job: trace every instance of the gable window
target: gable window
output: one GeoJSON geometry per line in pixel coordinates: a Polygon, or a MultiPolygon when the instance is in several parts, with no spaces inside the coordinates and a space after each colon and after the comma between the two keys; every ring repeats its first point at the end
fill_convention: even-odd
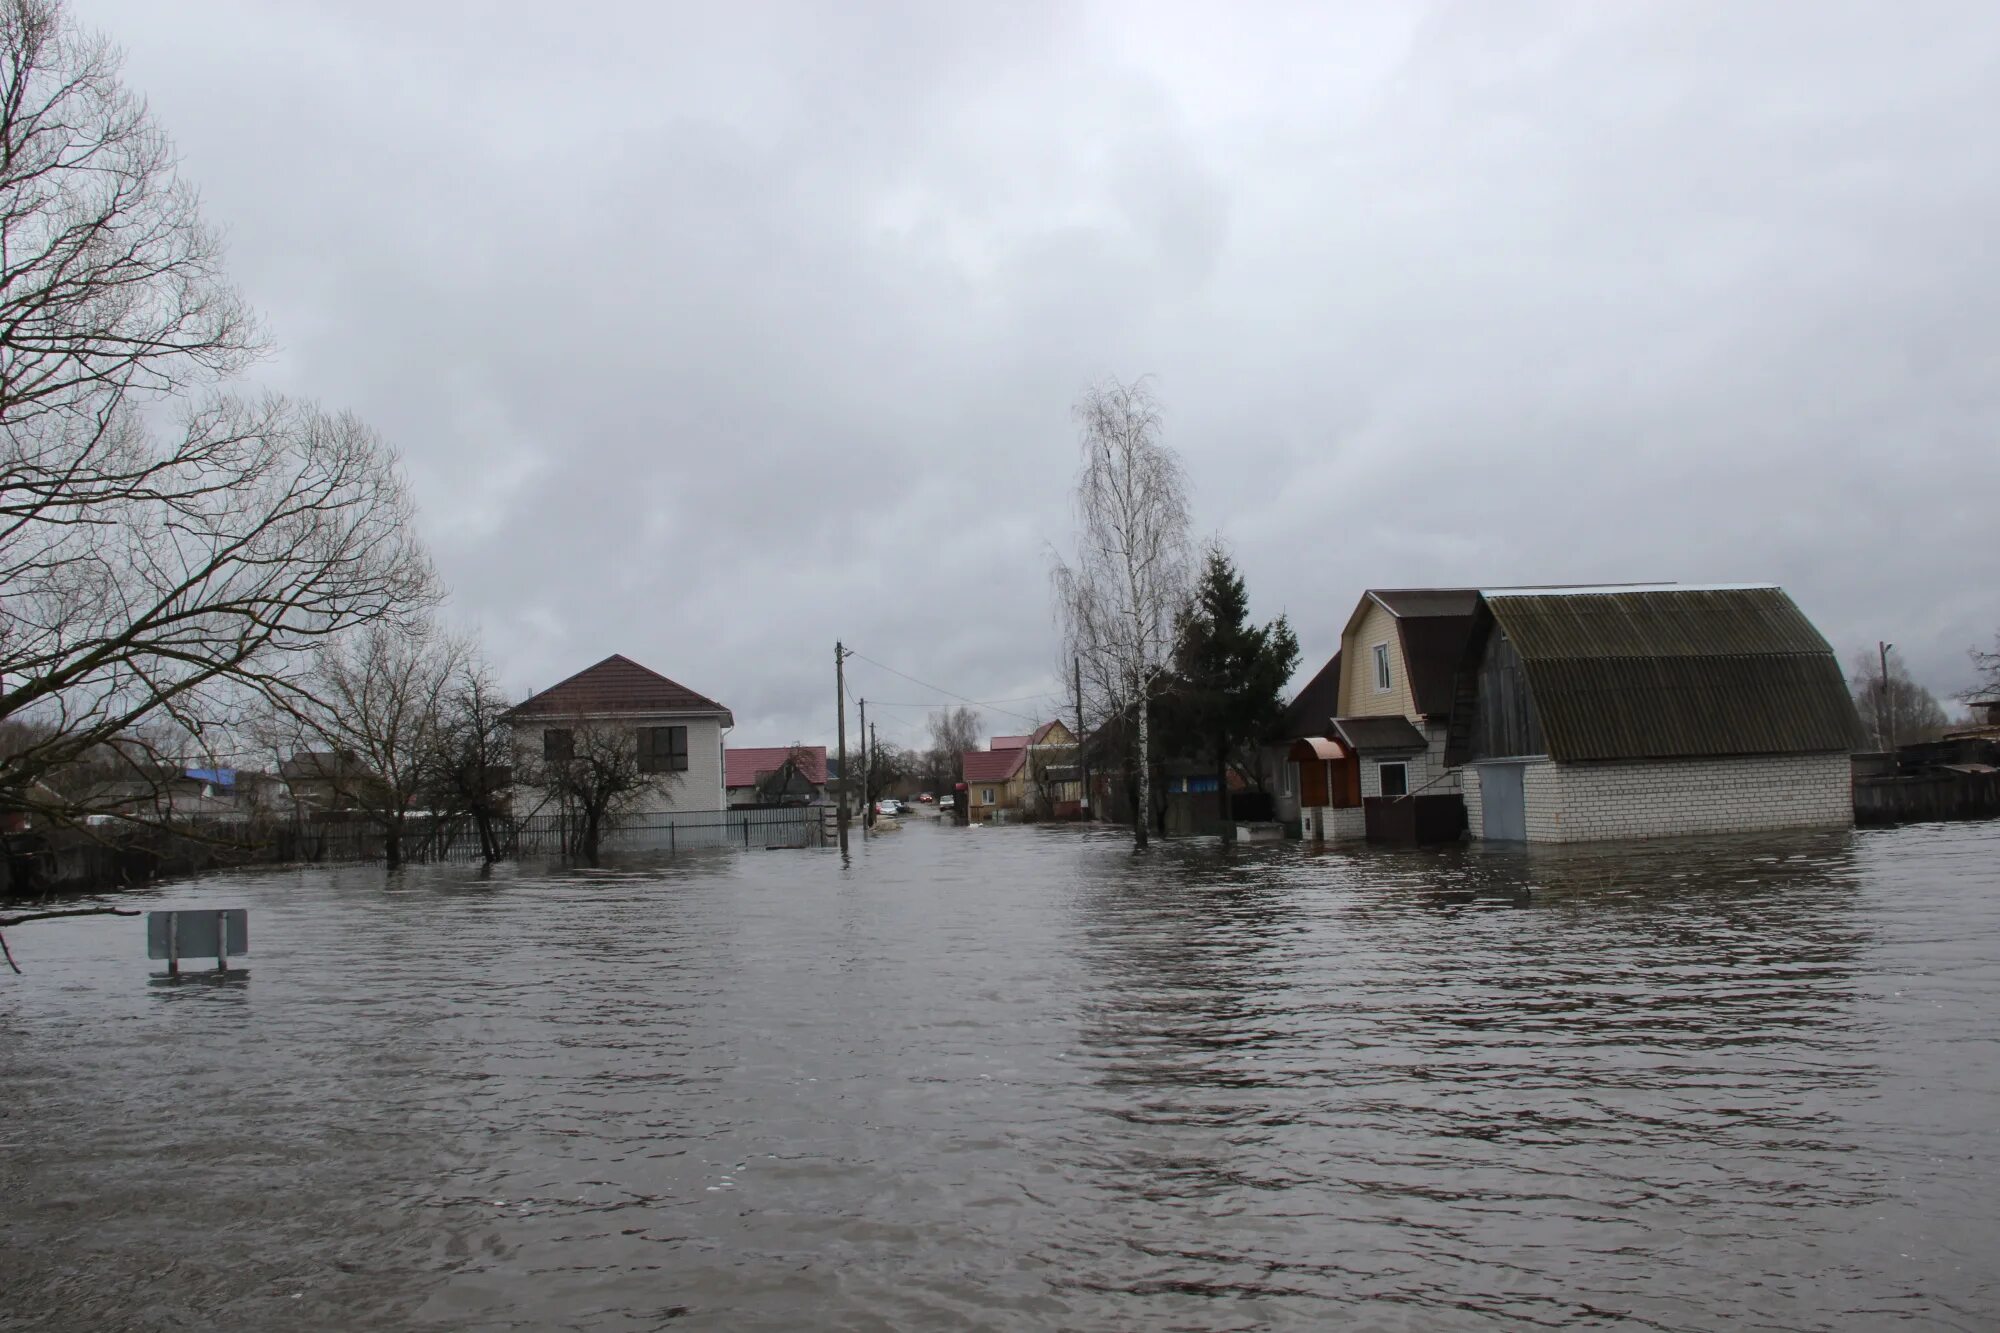
{"type": "Polygon", "coordinates": [[[571,729],[545,729],[543,733],[543,756],[546,762],[568,763],[574,756],[574,734],[571,729]]]}
{"type": "Polygon", "coordinates": [[[1385,763],[1379,764],[1379,774],[1381,794],[1386,797],[1400,797],[1408,794],[1408,784],[1407,765],[1401,762],[1385,763]]]}
{"type": "Polygon", "coordinates": [[[1378,692],[1387,692],[1392,688],[1389,649],[1388,644],[1373,645],[1373,652],[1375,671],[1375,687],[1378,692]]]}
{"type": "Polygon", "coordinates": [[[649,773],[686,771],[688,767],[687,726],[675,726],[638,728],[638,767],[641,772],[649,773]]]}

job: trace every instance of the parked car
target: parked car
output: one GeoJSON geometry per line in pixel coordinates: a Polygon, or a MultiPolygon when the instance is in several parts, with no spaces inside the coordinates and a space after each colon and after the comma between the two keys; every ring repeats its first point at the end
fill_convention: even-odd
{"type": "Polygon", "coordinates": [[[931,793],[926,792],[920,794],[918,798],[919,802],[925,804],[931,804],[935,803],[935,796],[931,793]]]}
{"type": "Polygon", "coordinates": [[[950,794],[946,794],[938,799],[937,803],[940,809],[949,809],[954,807],[954,796],[950,794]]]}
{"type": "Polygon", "coordinates": [[[893,798],[883,798],[876,803],[876,811],[878,815],[885,815],[894,816],[902,813],[902,802],[893,798]]]}

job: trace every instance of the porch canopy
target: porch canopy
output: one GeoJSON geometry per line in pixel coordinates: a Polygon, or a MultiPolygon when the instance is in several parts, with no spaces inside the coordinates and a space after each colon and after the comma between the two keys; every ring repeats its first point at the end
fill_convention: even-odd
{"type": "Polygon", "coordinates": [[[1298,765],[1300,786],[1300,805],[1307,807],[1351,807],[1360,805],[1358,757],[1354,751],[1339,741],[1322,736],[1295,739],[1289,749],[1286,758],[1298,765]]]}

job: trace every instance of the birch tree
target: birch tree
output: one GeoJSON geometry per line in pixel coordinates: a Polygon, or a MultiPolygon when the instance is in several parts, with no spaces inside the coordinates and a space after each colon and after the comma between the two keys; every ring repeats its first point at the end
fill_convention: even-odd
{"type": "Polygon", "coordinates": [[[1094,692],[1102,717],[1129,719],[1135,735],[1132,762],[1136,771],[1135,848],[1148,846],[1152,798],[1149,706],[1172,659],[1178,622],[1188,602],[1190,586],[1190,516],[1184,471],[1178,457],[1160,441],[1162,421],[1158,407],[1143,379],[1129,386],[1115,380],[1087,392],[1074,407],[1081,430],[1082,461],[1074,499],[1078,529],[1074,562],[1056,559],[1051,578],[1068,655],[1080,662],[1087,689],[1094,692]]]}

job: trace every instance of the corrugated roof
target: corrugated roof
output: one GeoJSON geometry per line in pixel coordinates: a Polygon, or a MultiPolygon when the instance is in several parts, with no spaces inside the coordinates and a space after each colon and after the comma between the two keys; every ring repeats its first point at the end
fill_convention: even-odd
{"type": "Polygon", "coordinates": [[[1495,593],[1484,598],[1485,609],[1519,654],[1551,757],[1564,761],[1846,751],[1860,744],[1860,727],[1836,658],[1826,641],[1782,590],[1773,586],[1671,587],[1495,593]]]}
{"type": "Polygon", "coordinates": [[[989,749],[995,751],[1027,748],[1032,738],[1026,735],[996,735],[990,739],[989,749]]]}
{"type": "Polygon", "coordinates": [[[1428,741],[1407,718],[1399,716],[1333,718],[1332,724],[1337,735],[1350,749],[1361,753],[1413,751],[1427,749],[1428,741]]]}
{"type": "Polygon", "coordinates": [[[721,713],[725,726],[734,724],[726,707],[623,656],[616,654],[521,702],[511,712],[512,717],[552,717],[613,713],[721,713]]]}
{"type": "Polygon", "coordinates": [[[987,751],[968,750],[963,753],[964,780],[969,783],[1005,781],[1013,776],[1024,764],[1027,752],[1024,747],[987,751]]]}
{"type": "MultiPolygon", "coordinates": [[[[777,747],[724,747],[725,787],[738,788],[754,786],[761,778],[783,768],[794,747],[781,746],[777,747]]],[[[813,785],[824,785],[827,780],[827,752],[824,746],[801,747],[801,775],[813,785]]]]}

